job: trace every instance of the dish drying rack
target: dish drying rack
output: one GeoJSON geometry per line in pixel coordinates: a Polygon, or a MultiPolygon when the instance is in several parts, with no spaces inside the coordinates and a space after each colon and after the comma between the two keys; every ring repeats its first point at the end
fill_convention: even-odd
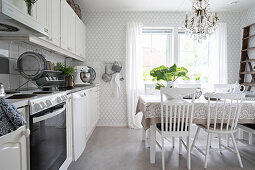
{"type": "MultiPolygon", "coordinates": [[[[29,78],[23,77],[27,79],[27,81],[19,86],[19,87],[14,90],[19,90],[23,87],[30,82],[31,83],[35,85],[37,87],[41,89],[46,88],[48,88],[57,87],[65,82],[65,80],[61,80],[54,78],[56,79],[52,78],[55,76],[48,76],[51,75],[58,75],[62,73],[61,71],[49,70],[40,70],[43,72],[41,77],[39,78],[33,79],[35,78],[29,78]],[[43,79],[45,79],[44,83],[43,80],[43,79]],[[38,83],[41,83],[39,86],[38,83]],[[40,80],[41,78],[41,82],[40,80]]],[[[29,71],[31,71],[30,69],[29,71]]]]}

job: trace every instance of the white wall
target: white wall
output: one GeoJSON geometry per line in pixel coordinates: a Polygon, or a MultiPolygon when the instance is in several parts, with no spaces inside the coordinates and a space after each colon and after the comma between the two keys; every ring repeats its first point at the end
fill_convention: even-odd
{"type": "MultiPolygon", "coordinates": [[[[102,81],[101,76],[104,71],[104,63],[107,62],[120,61],[125,67],[125,59],[126,55],[125,46],[126,36],[125,38],[126,28],[126,22],[140,22],[147,26],[182,26],[184,22],[185,13],[159,12],[83,12],[83,19],[87,28],[86,52],[88,65],[92,66],[96,69],[98,76],[97,81],[101,84],[100,99],[100,107],[101,117],[99,123],[102,126],[126,126],[127,124],[126,102],[125,81],[121,83],[121,95],[119,99],[113,98],[112,95],[112,90],[110,84],[102,81]]],[[[241,13],[219,13],[220,22],[226,22],[228,27],[228,69],[229,83],[235,82],[238,78],[239,69],[241,36],[240,27],[241,13]]],[[[125,77],[125,70],[124,75],[125,77]]]]}

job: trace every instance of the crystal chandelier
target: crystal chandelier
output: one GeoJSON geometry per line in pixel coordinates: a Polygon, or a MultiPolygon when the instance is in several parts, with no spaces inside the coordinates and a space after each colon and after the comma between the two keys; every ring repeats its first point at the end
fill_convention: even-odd
{"type": "Polygon", "coordinates": [[[210,10],[209,0],[193,0],[192,3],[192,12],[190,15],[191,19],[188,19],[188,15],[186,13],[185,23],[184,28],[185,26],[185,33],[199,42],[203,41],[201,40],[206,40],[217,28],[217,21],[219,20],[218,16],[216,12],[213,14],[210,10]]]}

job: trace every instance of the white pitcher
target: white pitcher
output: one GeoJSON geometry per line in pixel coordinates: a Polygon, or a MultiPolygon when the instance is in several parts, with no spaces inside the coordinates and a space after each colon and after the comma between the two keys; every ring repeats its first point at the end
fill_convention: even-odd
{"type": "Polygon", "coordinates": [[[233,91],[234,93],[243,92],[245,90],[245,86],[244,85],[240,85],[236,80],[236,82],[233,86],[233,91]],[[242,87],[242,91],[241,89],[242,87]]]}

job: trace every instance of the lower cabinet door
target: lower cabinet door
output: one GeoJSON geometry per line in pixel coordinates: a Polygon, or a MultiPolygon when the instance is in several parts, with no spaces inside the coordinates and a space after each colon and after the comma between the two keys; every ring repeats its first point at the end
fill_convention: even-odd
{"type": "Polygon", "coordinates": [[[17,130],[1,137],[0,138],[0,169],[3,170],[28,170],[28,164],[27,155],[28,157],[27,150],[27,138],[26,136],[30,134],[26,132],[25,125],[17,130]]]}

